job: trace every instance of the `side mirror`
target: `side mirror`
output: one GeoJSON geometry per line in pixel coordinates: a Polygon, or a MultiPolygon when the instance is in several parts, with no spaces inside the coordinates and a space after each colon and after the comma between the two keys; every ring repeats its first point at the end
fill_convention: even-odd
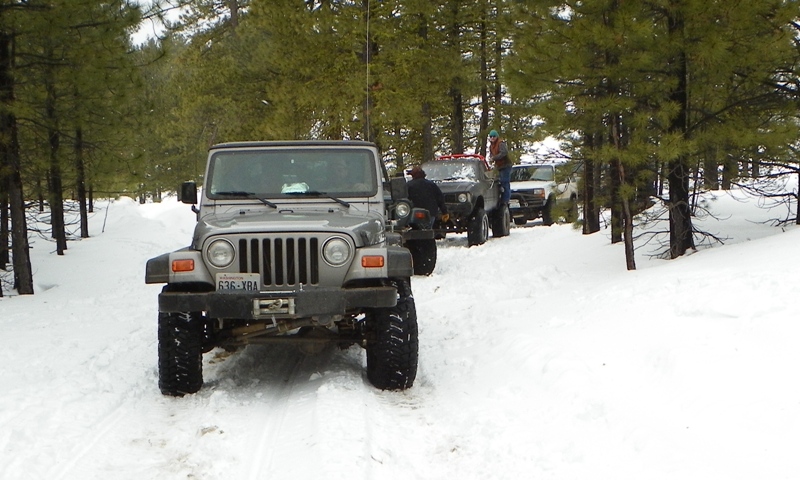
{"type": "Polygon", "coordinates": [[[392,200],[395,201],[403,199],[408,198],[408,193],[406,181],[405,177],[394,177],[390,179],[390,187],[392,200]]]}
{"type": "Polygon", "coordinates": [[[192,181],[188,181],[181,184],[179,195],[179,201],[185,204],[197,204],[198,200],[197,195],[197,188],[196,183],[192,181]]]}

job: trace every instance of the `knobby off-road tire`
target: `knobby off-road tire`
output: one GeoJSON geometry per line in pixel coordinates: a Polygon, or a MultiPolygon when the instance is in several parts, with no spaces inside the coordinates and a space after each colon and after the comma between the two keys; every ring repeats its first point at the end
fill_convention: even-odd
{"type": "Polygon", "coordinates": [[[398,292],[398,301],[395,307],[374,309],[367,317],[372,336],[366,346],[367,362],[367,377],[371,384],[382,390],[401,390],[409,388],[413,385],[416,376],[418,363],[418,329],[416,311],[409,280],[405,279],[395,282],[398,292]]]}
{"type": "Polygon", "coordinates": [[[159,312],[158,345],[159,386],[163,395],[179,396],[196,393],[201,387],[203,382],[202,374],[203,322],[199,312],[189,312],[171,313],[159,312]]]}
{"type": "Polygon", "coordinates": [[[510,235],[511,215],[507,205],[501,205],[493,211],[492,222],[492,233],[494,237],[502,237],[510,235]]]}
{"type": "Polygon", "coordinates": [[[553,210],[555,201],[551,196],[547,201],[543,208],[542,213],[542,220],[543,224],[547,226],[551,226],[554,222],[553,217],[553,210]]]}
{"type": "Polygon", "coordinates": [[[434,271],[437,259],[437,247],[435,239],[427,239],[423,240],[412,240],[407,242],[406,246],[409,250],[412,256],[413,264],[413,270],[415,275],[430,275],[434,271]]]}
{"type": "Polygon", "coordinates": [[[486,211],[482,208],[478,208],[473,216],[469,219],[467,231],[468,246],[482,245],[487,241],[489,232],[489,220],[486,211]]]}

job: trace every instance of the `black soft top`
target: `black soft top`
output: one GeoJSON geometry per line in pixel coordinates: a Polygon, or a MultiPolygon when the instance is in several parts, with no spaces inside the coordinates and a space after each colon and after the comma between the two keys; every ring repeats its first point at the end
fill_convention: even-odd
{"type": "Polygon", "coordinates": [[[376,143],[358,140],[297,140],[295,141],[253,141],[231,142],[217,144],[210,147],[209,150],[223,149],[271,147],[290,147],[335,146],[370,147],[377,148],[376,143]]]}

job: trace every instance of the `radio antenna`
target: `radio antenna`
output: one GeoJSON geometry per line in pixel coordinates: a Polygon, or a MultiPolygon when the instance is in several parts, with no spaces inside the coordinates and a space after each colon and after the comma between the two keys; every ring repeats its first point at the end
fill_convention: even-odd
{"type": "Polygon", "coordinates": [[[366,89],[365,118],[365,141],[371,141],[370,134],[370,55],[371,51],[370,40],[370,0],[367,0],[366,25],[366,89]]]}

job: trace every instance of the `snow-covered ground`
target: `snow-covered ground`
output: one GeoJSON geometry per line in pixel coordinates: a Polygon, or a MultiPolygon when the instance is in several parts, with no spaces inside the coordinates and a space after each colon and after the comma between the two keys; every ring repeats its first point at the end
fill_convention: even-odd
{"type": "Polygon", "coordinates": [[[216,351],[205,355],[205,386],[198,394],[179,398],[162,397],[157,388],[156,305],[160,285],[144,285],[145,259],[187,245],[195,219],[188,207],[173,200],[140,206],[129,198],[100,204],[90,223],[92,238],[70,242],[66,256],[56,257],[52,242],[32,238],[36,295],[0,298],[0,479],[60,479],[443,479],[740,480],[800,478],[800,326],[796,311],[800,257],[800,229],[770,227],[755,222],[778,214],[757,210],[755,201],[740,202],[723,193],[709,205],[722,221],[708,217],[698,226],[729,240],[725,245],[670,261],[651,258],[647,249],[637,251],[637,271],[626,272],[622,245],[610,245],[607,231],[586,237],[567,225],[541,226],[537,221],[477,248],[467,248],[465,237],[453,236],[440,243],[439,262],[433,276],[412,279],[420,326],[420,367],[415,386],[404,392],[379,392],[365,381],[365,353],[356,347],[307,356],[292,348],[252,346],[230,357],[216,351]]]}

